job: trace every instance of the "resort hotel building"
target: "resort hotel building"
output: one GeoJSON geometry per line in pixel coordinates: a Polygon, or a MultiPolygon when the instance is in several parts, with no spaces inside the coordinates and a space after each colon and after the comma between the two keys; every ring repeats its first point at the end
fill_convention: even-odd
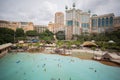
{"type": "Polygon", "coordinates": [[[113,24],[114,14],[112,13],[108,14],[106,14],[98,16],[96,14],[92,15],[91,20],[91,33],[101,33],[110,32],[114,30],[113,24]]]}
{"type": "Polygon", "coordinates": [[[90,31],[90,13],[88,12],[84,12],[81,10],[75,8],[75,4],[73,4],[73,8],[71,9],[72,8],[68,9],[67,5],[66,8],[66,39],[69,40],[73,38],[75,34],[76,35],[81,35],[83,33],[89,33],[90,31]]]}
{"type": "Polygon", "coordinates": [[[114,29],[116,30],[120,29],[120,16],[116,16],[118,17],[114,17],[113,21],[114,29]]]}
{"type": "Polygon", "coordinates": [[[9,28],[15,31],[17,28],[22,28],[25,32],[29,30],[33,30],[34,28],[34,24],[31,22],[12,22],[8,21],[0,20],[0,27],[7,28],[9,28]]]}
{"type": "Polygon", "coordinates": [[[90,15],[90,11],[86,12],[84,12],[81,10],[75,8],[75,3],[73,3],[73,7],[72,9],[70,8],[69,10],[67,6],[65,7],[66,11],[65,10],[66,14],[66,22],[65,26],[66,26],[65,32],[66,40],[76,39],[75,37],[76,35],[80,35],[82,34],[84,35],[95,34],[108,32],[112,32],[112,31],[120,29],[120,16],[116,17],[115,17],[114,13],[110,13],[102,15],[98,15],[94,14],[92,16],[90,15]]]}

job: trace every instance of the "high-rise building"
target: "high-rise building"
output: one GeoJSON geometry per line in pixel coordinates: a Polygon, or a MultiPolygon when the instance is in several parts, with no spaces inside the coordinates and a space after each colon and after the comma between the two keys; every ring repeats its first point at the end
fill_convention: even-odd
{"type": "Polygon", "coordinates": [[[54,33],[57,33],[59,31],[64,31],[65,30],[64,21],[64,13],[60,12],[56,12],[55,15],[55,20],[54,33]]]}
{"type": "Polygon", "coordinates": [[[56,12],[55,15],[55,25],[56,23],[59,27],[64,25],[64,14],[61,12],[56,12]]]}
{"type": "Polygon", "coordinates": [[[95,14],[96,15],[92,15],[91,20],[91,33],[101,33],[110,32],[114,30],[113,23],[114,14],[112,13],[108,14],[106,14],[98,16],[95,14]]]}
{"type": "Polygon", "coordinates": [[[90,27],[90,13],[86,12],[84,12],[81,10],[75,8],[75,3],[73,3],[73,8],[72,9],[68,9],[67,5],[66,8],[66,39],[71,39],[75,36],[73,35],[81,35],[83,33],[89,33],[90,27]]]}

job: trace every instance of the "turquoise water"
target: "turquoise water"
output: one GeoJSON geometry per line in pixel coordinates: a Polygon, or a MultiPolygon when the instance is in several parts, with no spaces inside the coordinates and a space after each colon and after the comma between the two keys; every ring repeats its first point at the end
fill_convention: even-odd
{"type": "Polygon", "coordinates": [[[120,68],[116,67],[107,66],[97,62],[89,60],[83,60],[76,58],[72,57],[55,55],[47,54],[35,54],[23,53],[15,54],[9,53],[11,54],[8,54],[2,58],[0,60],[0,80],[120,80],[120,68]]]}

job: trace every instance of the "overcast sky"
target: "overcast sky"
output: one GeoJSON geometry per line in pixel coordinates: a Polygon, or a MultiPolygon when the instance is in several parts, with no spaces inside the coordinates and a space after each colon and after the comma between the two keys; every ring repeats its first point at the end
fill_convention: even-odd
{"type": "Polygon", "coordinates": [[[47,25],[49,21],[54,21],[54,15],[56,11],[65,13],[65,5],[67,5],[69,9],[70,8],[72,7],[72,3],[75,2],[76,4],[76,8],[85,11],[91,10],[91,14],[95,14],[100,15],[110,13],[114,13],[116,17],[117,16],[120,16],[120,0],[0,0],[0,20],[18,21],[25,21],[29,22],[30,21],[35,23],[33,24],[47,25]]]}

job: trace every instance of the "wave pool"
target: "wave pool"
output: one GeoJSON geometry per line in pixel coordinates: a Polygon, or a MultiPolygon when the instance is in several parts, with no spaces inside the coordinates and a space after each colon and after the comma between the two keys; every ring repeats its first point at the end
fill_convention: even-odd
{"type": "Polygon", "coordinates": [[[0,80],[120,80],[120,69],[119,67],[115,67],[104,65],[98,62],[90,60],[83,60],[78,58],[65,56],[56,55],[46,54],[35,54],[25,53],[21,53],[15,54],[12,53],[8,54],[0,59],[0,80]]]}

